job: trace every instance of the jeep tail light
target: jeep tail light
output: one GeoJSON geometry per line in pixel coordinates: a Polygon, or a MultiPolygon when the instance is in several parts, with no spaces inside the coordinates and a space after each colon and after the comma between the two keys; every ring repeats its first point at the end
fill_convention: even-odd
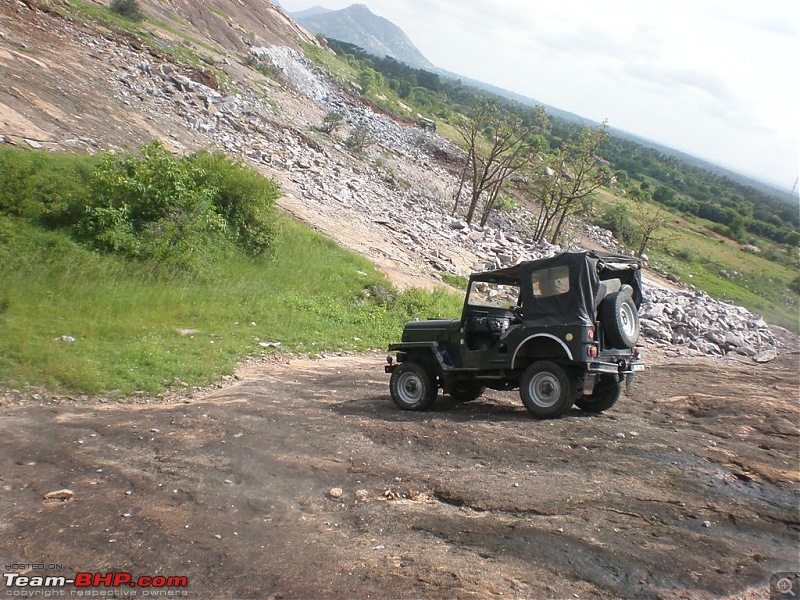
{"type": "Polygon", "coordinates": [[[588,333],[588,337],[590,340],[594,340],[595,338],[595,333],[594,329],[589,329],[588,333]]]}
{"type": "Polygon", "coordinates": [[[588,347],[588,353],[589,357],[594,358],[598,357],[598,348],[594,345],[592,345],[588,347]]]}

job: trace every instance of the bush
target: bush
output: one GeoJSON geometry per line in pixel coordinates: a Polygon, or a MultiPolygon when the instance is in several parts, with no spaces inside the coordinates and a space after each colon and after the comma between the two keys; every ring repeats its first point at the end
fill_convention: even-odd
{"type": "Polygon", "coordinates": [[[202,152],[183,159],[177,159],[158,142],[144,148],[140,155],[104,154],[97,158],[0,147],[0,215],[23,218],[55,229],[65,229],[81,242],[103,252],[156,261],[180,269],[198,270],[214,257],[237,248],[249,256],[272,255],[276,233],[274,202],[281,194],[277,185],[241,163],[232,161],[221,153],[202,152]]]}
{"type": "Polygon", "coordinates": [[[110,10],[126,18],[137,21],[142,20],[144,16],[139,5],[138,0],[111,0],[109,7],[110,10]]]}
{"type": "Polygon", "coordinates": [[[224,218],[216,212],[213,200],[216,190],[204,185],[188,161],[175,158],[158,142],[144,147],[140,156],[107,154],[102,157],[93,177],[91,195],[84,214],[76,226],[78,237],[102,251],[122,254],[135,258],[151,259],[179,268],[198,269],[210,255],[221,250],[227,226],[224,218]]]}
{"type": "Polygon", "coordinates": [[[188,162],[192,165],[196,183],[214,190],[212,201],[215,211],[224,218],[229,228],[230,239],[242,250],[249,255],[254,256],[272,254],[277,233],[277,223],[274,211],[274,202],[282,195],[278,185],[242,163],[233,161],[220,152],[209,153],[204,151],[189,157],[188,162]]]}
{"type": "Polygon", "coordinates": [[[628,207],[623,204],[616,204],[611,206],[597,219],[596,223],[601,226],[611,231],[619,241],[628,244],[634,243],[636,236],[636,226],[630,214],[628,207]]]}
{"type": "Polygon", "coordinates": [[[356,126],[345,141],[346,147],[352,152],[358,154],[362,153],[374,142],[367,128],[363,126],[356,126]]]}
{"type": "Polygon", "coordinates": [[[322,124],[319,129],[322,132],[329,135],[335,132],[344,123],[344,118],[341,114],[331,111],[325,115],[322,124]]]}
{"type": "Polygon", "coordinates": [[[7,145],[1,145],[0,153],[0,214],[36,220],[41,219],[51,225],[69,224],[74,223],[74,212],[84,202],[96,159],[85,155],[70,155],[28,150],[7,145]]]}
{"type": "Polygon", "coordinates": [[[518,208],[518,204],[517,200],[513,196],[506,194],[499,194],[496,199],[495,206],[498,211],[505,212],[512,212],[518,208]]]}

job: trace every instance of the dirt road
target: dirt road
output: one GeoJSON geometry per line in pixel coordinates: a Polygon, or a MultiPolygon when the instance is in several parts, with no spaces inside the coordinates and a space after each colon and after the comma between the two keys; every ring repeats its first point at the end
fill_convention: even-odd
{"type": "MultiPolygon", "coordinates": [[[[716,597],[740,594],[764,595],[773,572],[799,570],[797,356],[787,355],[768,365],[704,360],[657,362],[637,380],[635,392],[603,416],[586,416],[576,410],[558,421],[530,420],[514,393],[489,392],[476,402],[458,405],[441,395],[433,412],[400,413],[389,400],[381,356],[259,362],[240,371],[241,380],[216,392],[170,403],[25,400],[5,403],[0,420],[0,558],[28,576],[123,571],[139,576],[186,576],[189,598],[265,598],[716,597]],[[44,494],[64,488],[75,492],[70,501],[44,500],[44,494]],[[37,564],[64,566],[62,571],[36,569],[37,564]]],[[[127,587],[116,592],[142,597],[147,589],[127,587]]]]}

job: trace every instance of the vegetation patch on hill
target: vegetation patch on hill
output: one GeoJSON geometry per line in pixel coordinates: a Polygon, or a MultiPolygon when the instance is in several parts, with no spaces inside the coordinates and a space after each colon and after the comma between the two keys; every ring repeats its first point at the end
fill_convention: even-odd
{"type": "Polygon", "coordinates": [[[157,393],[177,380],[193,386],[216,381],[246,356],[279,350],[310,354],[383,348],[399,336],[405,320],[458,313],[461,298],[443,292],[395,291],[369,262],[271,208],[268,197],[258,204],[252,187],[273,198],[280,192],[272,182],[223,157],[204,153],[179,160],[165,155],[158,146],[150,146],[140,155],[72,156],[0,148],[0,177],[14,187],[0,199],[0,383],[8,386],[41,385],[83,392],[157,393]],[[142,226],[127,218],[151,203],[118,212],[114,194],[135,190],[165,198],[170,183],[178,212],[157,227],[163,216],[142,226]],[[252,244],[251,232],[236,231],[237,217],[257,205],[268,217],[268,245],[252,244]],[[168,164],[163,177],[154,181],[148,154],[168,164]],[[113,218],[100,219],[91,211],[103,197],[113,218]],[[213,174],[199,167],[209,161],[219,168],[213,174]]]}

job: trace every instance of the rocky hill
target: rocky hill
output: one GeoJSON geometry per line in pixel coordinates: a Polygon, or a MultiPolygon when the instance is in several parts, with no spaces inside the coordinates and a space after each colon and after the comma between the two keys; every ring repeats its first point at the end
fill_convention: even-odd
{"type": "Polygon", "coordinates": [[[431,70],[437,69],[423,55],[400,28],[390,21],[371,12],[369,8],[362,4],[354,4],[344,9],[324,12],[314,11],[303,11],[290,13],[291,17],[311,32],[323,34],[328,37],[354,44],[379,57],[390,56],[413,67],[431,70]]]}
{"type": "MultiPolygon", "coordinates": [[[[0,0],[0,142],[57,150],[96,152],[111,149],[136,148],[157,137],[178,153],[213,146],[242,159],[280,183],[285,193],[281,207],[352,249],[372,259],[398,286],[442,286],[441,273],[465,275],[473,270],[506,265],[556,252],[562,248],[530,244],[525,228],[531,217],[524,208],[495,215],[486,228],[471,227],[449,215],[450,199],[458,181],[449,169],[460,158],[460,151],[443,137],[396,121],[369,108],[318,71],[297,49],[311,37],[268,2],[221,0],[200,4],[180,1],[142,3],[147,14],[170,27],[147,25],[149,44],[73,17],[63,18],[63,3],[0,0]],[[341,140],[356,125],[366,128],[375,142],[364,157],[351,154],[341,140]],[[345,115],[346,129],[336,137],[321,135],[316,128],[330,110],[345,115]],[[175,47],[193,52],[200,66],[182,67],[171,52],[175,47]]],[[[649,344],[660,345],[677,354],[765,356],[782,347],[778,335],[755,314],[714,300],[696,290],[678,288],[650,275],[642,325],[649,344]]],[[[615,250],[615,242],[609,232],[589,227],[577,231],[576,243],[615,250]]]]}

